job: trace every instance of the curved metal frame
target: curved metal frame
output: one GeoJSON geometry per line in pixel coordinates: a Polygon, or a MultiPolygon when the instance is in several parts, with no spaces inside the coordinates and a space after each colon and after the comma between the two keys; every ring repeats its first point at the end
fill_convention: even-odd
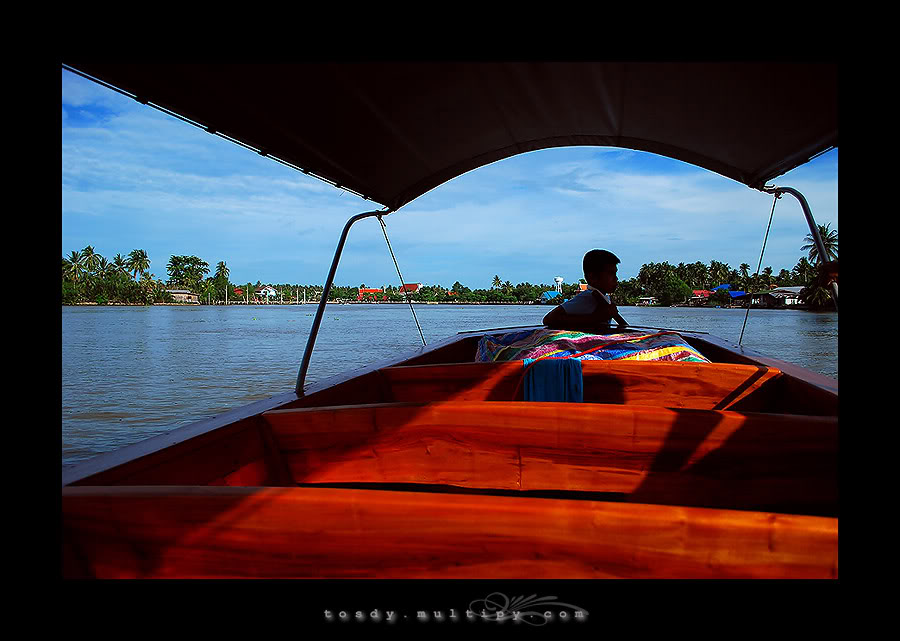
{"type": "Polygon", "coordinates": [[[381,216],[391,213],[392,210],[377,210],[358,214],[350,218],[343,228],[327,278],[311,329],[309,337],[298,374],[295,391],[298,396],[303,396],[303,388],[308,370],[312,353],[327,301],[337,268],[350,227],[359,220],[370,217],[381,216]]]}
{"type": "MultiPolygon", "coordinates": [[[[818,229],[807,201],[801,192],[791,187],[765,186],[761,191],[772,194],[779,194],[788,193],[792,195],[799,201],[815,243],[820,257],[820,261],[826,261],[829,256],[826,251],[818,229]]],[[[838,284],[832,281],[831,286],[836,309],[838,308],[838,284]]]]}

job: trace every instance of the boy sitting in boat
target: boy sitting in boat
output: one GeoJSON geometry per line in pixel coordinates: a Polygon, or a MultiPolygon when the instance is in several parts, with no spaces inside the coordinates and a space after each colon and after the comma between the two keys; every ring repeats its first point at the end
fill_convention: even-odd
{"type": "Polygon", "coordinates": [[[595,249],[586,253],[583,260],[584,277],[588,284],[588,288],[569,300],[557,306],[544,317],[543,323],[547,328],[591,332],[595,332],[609,328],[611,318],[615,320],[620,328],[627,324],[619,314],[616,307],[609,298],[609,294],[613,292],[617,285],[617,265],[620,261],[615,255],[605,250],[595,249]]]}

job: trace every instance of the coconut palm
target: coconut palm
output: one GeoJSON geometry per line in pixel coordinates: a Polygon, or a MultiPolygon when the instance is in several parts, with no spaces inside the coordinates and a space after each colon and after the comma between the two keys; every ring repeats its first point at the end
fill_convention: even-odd
{"type": "Polygon", "coordinates": [[[800,292],[801,299],[811,306],[820,308],[827,306],[832,299],[830,291],[817,282],[813,281],[800,292]]]}
{"type": "MultiPolygon", "coordinates": [[[[690,270],[689,266],[682,262],[680,262],[675,269],[675,273],[677,277],[686,283],[691,283],[692,281],[690,270]]],[[[580,279],[580,282],[584,280],[585,279],[580,279]]]]}
{"type": "Polygon", "coordinates": [[[138,273],[142,275],[149,269],[150,261],[145,251],[141,249],[136,249],[129,253],[128,259],[126,261],[126,265],[128,269],[133,275],[133,278],[136,282],[138,273]]]}
{"type": "Polygon", "coordinates": [[[200,300],[206,299],[207,304],[211,303],[212,298],[216,291],[215,283],[213,279],[207,279],[199,282],[199,296],[200,300]]]}
{"type": "Polygon", "coordinates": [[[151,304],[155,298],[155,293],[159,286],[159,282],[156,278],[154,274],[145,271],[141,273],[141,277],[139,282],[141,289],[141,294],[144,304],[151,304]]]}
{"type": "Polygon", "coordinates": [[[85,268],[89,272],[95,272],[98,266],[101,256],[95,252],[92,246],[89,245],[81,251],[85,268]]]}
{"type": "Polygon", "coordinates": [[[216,265],[215,279],[219,282],[224,282],[225,298],[226,306],[228,301],[228,295],[229,283],[228,279],[231,271],[228,269],[225,261],[221,261],[216,265]]]}
{"type": "Polygon", "coordinates": [[[111,272],[111,266],[108,260],[104,256],[97,255],[96,267],[94,272],[94,276],[101,290],[108,293],[110,283],[108,281],[108,277],[111,272]]]}
{"type": "Polygon", "coordinates": [[[128,274],[128,269],[125,258],[121,254],[117,253],[111,262],[111,264],[117,273],[128,274]]]}
{"type": "Polygon", "coordinates": [[[703,262],[697,261],[691,265],[691,271],[693,283],[701,289],[708,290],[710,276],[708,268],[703,262]]]}
{"type": "Polygon", "coordinates": [[[730,266],[726,263],[724,263],[711,259],[709,267],[709,275],[711,280],[716,283],[715,287],[722,284],[727,284],[730,276],[731,270],[730,266]]]}
{"type": "Polygon", "coordinates": [[[500,275],[495,275],[492,282],[492,288],[498,288],[502,286],[502,282],[499,276],[500,275]]]}
{"type": "Polygon", "coordinates": [[[746,263],[742,263],[739,267],[740,275],[742,279],[743,288],[746,292],[748,290],[749,280],[749,273],[750,265],[746,263]]]}
{"type": "Polygon", "coordinates": [[[69,257],[62,260],[62,265],[63,277],[71,280],[75,286],[76,296],[77,292],[78,283],[81,279],[85,271],[84,259],[81,253],[77,251],[72,251],[69,257]]]}
{"type": "Polygon", "coordinates": [[[230,271],[227,267],[225,261],[221,261],[216,265],[215,278],[225,278],[227,279],[230,274],[230,271]]]}
{"type": "Polygon", "coordinates": [[[78,279],[84,268],[83,258],[79,251],[72,251],[69,257],[63,257],[62,262],[63,276],[71,279],[74,281],[78,279]]]}
{"type": "MultiPolygon", "coordinates": [[[[827,255],[826,260],[830,261],[838,258],[838,234],[837,230],[830,230],[830,223],[823,225],[817,225],[822,242],[827,255]]],[[[809,261],[814,265],[818,265],[820,259],[818,247],[812,233],[808,233],[805,238],[807,244],[801,247],[801,251],[808,251],[809,261]]]]}
{"type": "Polygon", "coordinates": [[[812,279],[816,277],[816,269],[809,262],[806,257],[801,257],[792,271],[796,284],[805,286],[810,283],[812,279]]]}

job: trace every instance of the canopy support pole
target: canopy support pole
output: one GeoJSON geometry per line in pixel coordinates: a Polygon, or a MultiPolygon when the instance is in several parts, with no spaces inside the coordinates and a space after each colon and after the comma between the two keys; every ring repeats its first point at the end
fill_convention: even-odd
{"type": "MultiPolygon", "coordinates": [[[[818,229],[807,201],[801,192],[791,187],[777,187],[779,186],[770,187],[766,186],[761,189],[762,192],[778,195],[784,193],[788,193],[792,195],[799,201],[818,251],[820,264],[826,261],[830,258],[826,251],[818,229]]],[[[836,310],[838,307],[838,286],[836,282],[832,282],[831,287],[836,310]]]]}
{"type": "Polygon", "coordinates": [[[311,329],[309,337],[298,374],[295,391],[298,396],[303,396],[303,389],[312,353],[317,335],[342,252],[350,227],[359,220],[370,217],[384,215],[391,211],[377,210],[358,214],[350,218],[343,228],[327,278],[311,329]]]}

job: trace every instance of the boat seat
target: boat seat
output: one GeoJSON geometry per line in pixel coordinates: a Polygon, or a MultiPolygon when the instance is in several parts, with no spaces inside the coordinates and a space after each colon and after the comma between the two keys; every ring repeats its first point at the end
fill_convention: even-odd
{"type": "Polygon", "coordinates": [[[262,414],[290,477],[297,484],[435,484],[469,488],[524,491],[555,490],[621,494],[624,501],[739,509],[793,510],[798,513],[834,512],[837,505],[837,418],[589,403],[454,401],[425,403],[393,403],[268,411],[262,414]]]}
{"type": "MultiPolygon", "coordinates": [[[[587,403],[621,404],[694,409],[726,409],[738,411],[780,411],[778,380],[782,373],[778,369],[751,365],[677,362],[613,361],[581,361],[583,380],[583,400],[587,403]]],[[[521,361],[498,363],[463,363],[388,367],[378,370],[381,401],[389,402],[472,401],[480,400],[505,401],[522,399],[521,381],[525,369],[521,361]]]]}

